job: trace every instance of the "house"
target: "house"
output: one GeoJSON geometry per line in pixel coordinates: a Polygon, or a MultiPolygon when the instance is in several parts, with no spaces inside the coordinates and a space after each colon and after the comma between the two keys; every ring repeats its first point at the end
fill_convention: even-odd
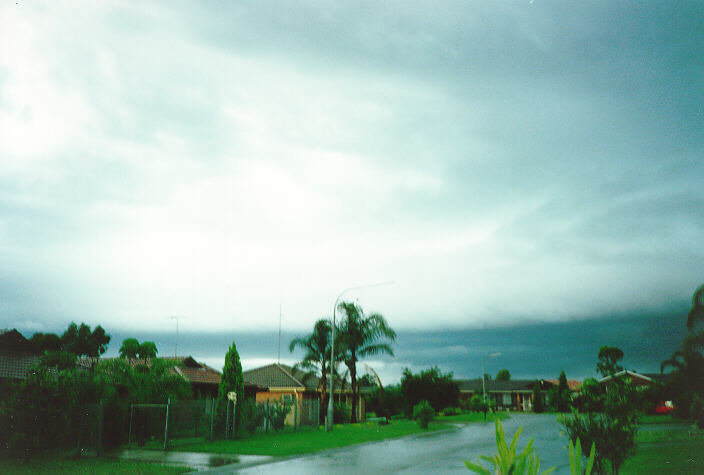
{"type": "MultiPolygon", "coordinates": [[[[33,368],[39,364],[41,360],[34,347],[24,336],[15,329],[11,330],[0,333],[0,393],[4,394],[8,390],[10,383],[24,380],[33,368]]],[[[56,374],[56,368],[48,368],[51,374],[56,374]]]]}
{"type": "MultiPolygon", "coordinates": [[[[533,390],[536,380],[486,380],[485,385],[488,400],[493,401],[497,410],[507,410],[528,411],[532,410],[533,404],[533,390]]],[[[470,380],[457,380],[460,391],[460,400],[467,400],[476,394],[482,395],[483,391],[484,383],[481,378],[470,380]]],[[[541,390],[544,405],[546,402],[546,391],[553,386],[552,383],[546,380],[538,380],[541,390]]]]}
{"type": "MultiPolygon", "coordinates": [[[[278,363],[268,365],[243,372],[243,377],[246,383],[264,388],[257,392],[255,397],[256,403],[262,403],[283,401],[292,404],[292,409],[286,419],[286,424],[291,426],[302,425],[322,425],[321,408],[321,391],[320,378],[289,366],[278,363]]],[[[351,405],[351,390],[336,387],[334,400],[341,400],[351,405]]],[[[360,422],[365,420],[365,403],[364,398],[359,396],[357,407],[357,417],[360,422]]]]}
{"type": "Polygon", "coordinates": [[[658,373],[654,374],[650,373],[646,374],[641,374],[634,371],[627,370],[623,370],[612,375],[607,376],[600,379],[598,381],[601,386],[607,388],[611,384],[613,384],[615,378],[627,378],[636,386],[651,386],[655,384],[664,384],[667,378],[667,375],[658,373]]]}

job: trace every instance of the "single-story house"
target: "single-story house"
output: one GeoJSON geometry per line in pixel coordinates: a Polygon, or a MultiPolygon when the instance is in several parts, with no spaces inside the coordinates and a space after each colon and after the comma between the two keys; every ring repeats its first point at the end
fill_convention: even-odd
{"type": "MultiPolygon", "coordinates": [[[[319,425],[323,423],[320,406],[322,394],[320,382],[320,378],[292,367],[278,363],[274,363],[243,372],[243,377],[246,383],[264,388],[256,393],[256,403],[262,403],[284,401],[292,404],[292,409],[286,420],[286,425],[319,425]]],[[[336,386],[334,400],[341,399],[351,405],[351,394],[348,384],[344,390],[336,386]]],[[[357,415],[358,421],[365,421],[365,399],[360,395],[357,406],[357,415]]]]}
{"type": "MultiPolygon", "coordinates": [[[[533,404],[533,390],[536,380],[486,380],[485,384],[486,388],[487,398],[495,403],[497,410],[507,410],[528,411],[532,410],[533,404]]],[[[483,382],[481,378],[469,380],[457,380],[460,391],[460,400],[466,400],[477,394],[481,395],[483,391],[483,382]]],[[[553,384],[546,380],[538,380],[541,390],[544,405],[546,402],[546,392],[553,384]]]]}
{"type": "Polygon", "coordinates": [[[634,386],[650,386],[654,384],[664,384],[668,376],[667,374],[653,373],[641,374],[634,371],[627,370],[623,370],[612,375],[607,376],[600,379],[598,381],[602,386],[608,388],[615,378],[629,378],[634,386]]]}
{"type": "MultiPolygon", "coordinates": [[[[30,372],[33,367],[37,366],[40,362],[40,358],[30,341],[15,329],[0,333],[0,391],[4,393],[9,383],[24,380],[30,372]]],[[[56,368],[48,368],[51,373],[56,374],[56,368]]]]}

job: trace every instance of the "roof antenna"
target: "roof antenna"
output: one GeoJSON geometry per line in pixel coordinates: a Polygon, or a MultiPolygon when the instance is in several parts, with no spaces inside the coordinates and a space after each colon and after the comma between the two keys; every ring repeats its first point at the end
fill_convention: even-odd
{"type": "Polygon", "coordinates": [[[178,357],[178,350],[179,328],[179,319],[184,317],[174,315],[169,317],[171,318],[169,319],[176,320],[176,339],[174,357],[178,357]]]}
{"type": "Polygon", "coordinates": [[[278,338],[278,352],[277,363],[281,364],[280,363],[281,337],[282,317],[282,305],[280,301],[279,323],[278,338]]]}

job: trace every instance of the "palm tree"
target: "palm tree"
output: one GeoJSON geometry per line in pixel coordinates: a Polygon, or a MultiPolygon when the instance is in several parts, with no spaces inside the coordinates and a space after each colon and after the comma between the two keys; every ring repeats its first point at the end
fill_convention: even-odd
{"type": "Polygon", "coordinates": [[[393,351],[389,343],[383,342],[386,340],[395,341],[396,333],[389,327],[387,322],[381,314],[376,313],[366,316],[361,307],[350,302],[341,302],[338,306],[339,310],[345,314],[346,318],[342,319],[339,330],[341,351],[344,363],[348,367],[350,375],[352,395],[352,407],[351,422],[357,422],[357,408],[358,392],[356,376],[356,364],[359,358],[385,353],[393,356],[393,351]]]}
{"type": "Polygon", "coordinates": [[[688,315],[687,326],[688,330],[693,331],[695,326],[699,322],[704,323],[704,284],[697,289],[693,295],[692,302],[692,307],[688,315]]]}
{"type": "Polygon", "coordinates": [[[292,340],[289,346],[290,352],[293,352],[296,347],[300,347],[306,352],[302,361],[296,364],[295,366],[313,373],[317,376],[319,375],[319,387],[321,391],[321,412],[326,406],[326,402],[327,382],[326,375],[329,370],[328,360],[330,352],[331,322],[327,319],[320,319],[315,323],[313,333],[304,337],[298,337],[292,340]]]}

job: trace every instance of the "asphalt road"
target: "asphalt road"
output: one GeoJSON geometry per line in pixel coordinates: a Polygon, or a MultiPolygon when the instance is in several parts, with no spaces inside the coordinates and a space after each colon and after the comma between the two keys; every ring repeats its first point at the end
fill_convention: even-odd
{"type": "MultiPolygon", "coordinates": [[[[326,452],[242,469],[239,473],[291,474],[350,473],[471,473],[464,467],[463,460],[468,459],[476,462],[477,455],[492,455],[496,453],[494,424],[472,424],[462,426],[456,430],[366,444],[326,452]]],[[[556,473],[569,473],[569,466],[566,436],[562,435],[555,415],[514,414],[503,423],[509,441],[519,426],[524,428],[519,441],[519,451],[525,446],[530,438],[534,439],[535,452],[540,456],[541,468],[557,467],[556,473]]],[[[216,471],[223,473],[229,471],[225,466],[216,471]]]]}

